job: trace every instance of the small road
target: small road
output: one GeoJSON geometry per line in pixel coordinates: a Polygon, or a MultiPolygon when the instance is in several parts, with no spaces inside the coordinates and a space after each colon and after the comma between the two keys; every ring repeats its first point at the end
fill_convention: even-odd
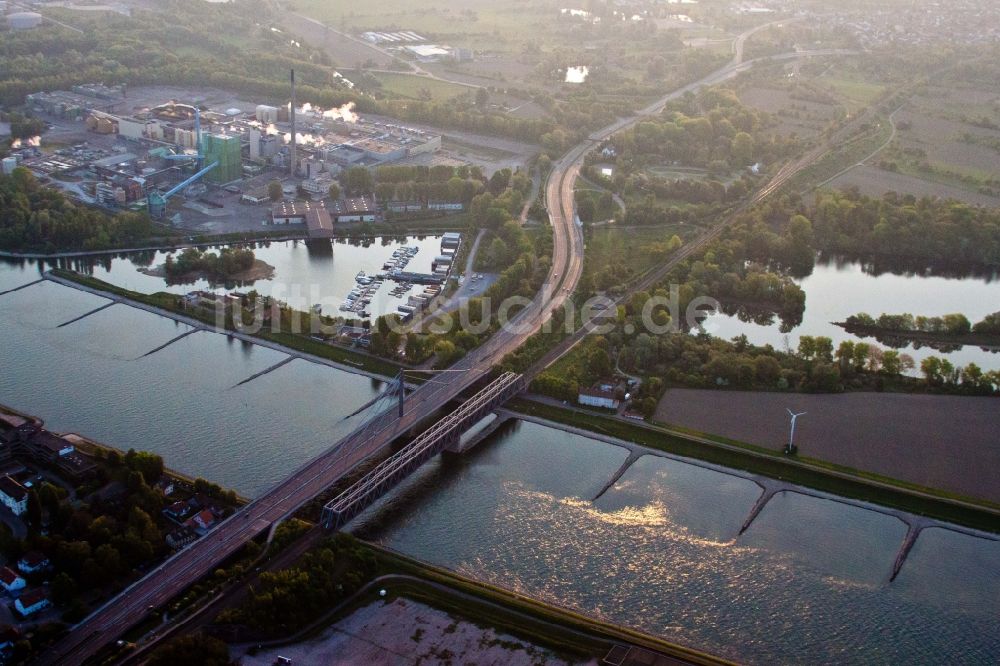
{"type": "Polygon", "coordinates": [[[415,321],[412,328],[418,329],[422,321],[428,317],[433,317],[436,313],[449,312],[458,308],[463,301],[481,294],[483,285],[476,285],[471,281],[475,260],[481,243],[488,230],[480,229],[469,252],[462,276],[463,281],[458,290],[444,301],[441,305],[415,321]]]}
{"type": "Polygon", "coordinates": [[[532,189],[525,201],[519,216],[519,221],[522,226],[526,224],[531,206],[535,200],[542,183],[542,176],[537,171],[532,177],[532,189]]]}
{"type": "Polygon", "coordinates": [[[888,117],[891,127],[891,133],[887,140],[877,148],[870,154],[858,162],[847,167],[831,177],[816,185],[814,189],[819,189],[834,181],[840,177],[858,167],[864,166],[866,162],[870,161],[889,146],[893,142],[897,135],[898,129],[895,122],[895,115],[902,109],[903,105],[901,104],[888,117]]]}

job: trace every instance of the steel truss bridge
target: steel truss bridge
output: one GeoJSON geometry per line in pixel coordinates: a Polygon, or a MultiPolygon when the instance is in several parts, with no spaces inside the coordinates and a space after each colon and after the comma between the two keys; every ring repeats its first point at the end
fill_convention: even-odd
{"type": "Polygon", "coordinates": [[[328,529],[338,529],[344,525],[436,454],[455,446],[463,433],[523,388],[523,376],[507,371],[462,404],[457,410],[449,414],[400,450],[379,464],[362,478],[323,507],[321,524],[328,529]]]}

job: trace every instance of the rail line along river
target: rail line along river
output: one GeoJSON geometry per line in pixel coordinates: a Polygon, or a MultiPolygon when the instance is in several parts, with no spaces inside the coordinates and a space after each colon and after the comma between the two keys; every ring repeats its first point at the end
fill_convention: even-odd
{"type": "Polygon", "coordinates": [[[792,492],[777,493],[743,535],[737,534],[762,489],[750,479],[656,455],[641,456],[606,493],[592,500],[629,454],[622,448],[533,423],[512,422],[461,460],[431,462],[395,492],[356,520],[351,530],[403,553],[511,589],[676,642],[749,663],[990,663],[1000,654],[1000,542],[936,527],[924,529],[897,578],[887,582],[907,527],[900,519],[867,508],[792,492]]]}

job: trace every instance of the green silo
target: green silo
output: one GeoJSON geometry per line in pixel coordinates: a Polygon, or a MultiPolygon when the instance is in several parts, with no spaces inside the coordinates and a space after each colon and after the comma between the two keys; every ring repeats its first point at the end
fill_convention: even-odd
{"type": "Polygon", "coordinates": [[[215,134],[207,134],[202,137],[204,160],[206,166],[218,161],[218,166],[206,175],[206,180],[216,183],[226,183],[242,178],[241,142],[238,136],[215,134]]]}

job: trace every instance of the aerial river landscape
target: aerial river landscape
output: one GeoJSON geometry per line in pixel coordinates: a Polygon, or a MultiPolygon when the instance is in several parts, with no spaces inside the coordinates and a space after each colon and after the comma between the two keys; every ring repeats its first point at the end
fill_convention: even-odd
{"type": "MultiPolygon", "coordinates": [[[[869,507],[791,491],[777,493],[741,535],[740,529],[763,490],[752,477],[656,455],[641,455],[616,482],[605,488],[629,456],[627,448],[533,423],[514,421],[503,426],[464,459],[432,462],[350,526],[355,533],[410,556],[507,588],[680,643],[748,663],[867,662],[873,658],[896,663],[987,662],[999,652],[1000,541],[936,525],[921,531],[897,577],[890,581],[893,564],[908,529],[902,519],[869,507]]],[[[42,416],[53,430],[72,431],[118,446],[161,453],[169,466],[255,496],[356,426],[365,415],[344,418],[381,389],[379,380],[297,359],[241,385],[245,380],[288,359],[283,353],[209,332],[196,332],[151,353],[189,330],[185,324],[117,304],[60,327],[108,303],[105,299],[39,279],[38,266],[25,262],[0,267],[0,292],[16,289],[0,297],[0,390],[12,407],[42,416]]]]}

